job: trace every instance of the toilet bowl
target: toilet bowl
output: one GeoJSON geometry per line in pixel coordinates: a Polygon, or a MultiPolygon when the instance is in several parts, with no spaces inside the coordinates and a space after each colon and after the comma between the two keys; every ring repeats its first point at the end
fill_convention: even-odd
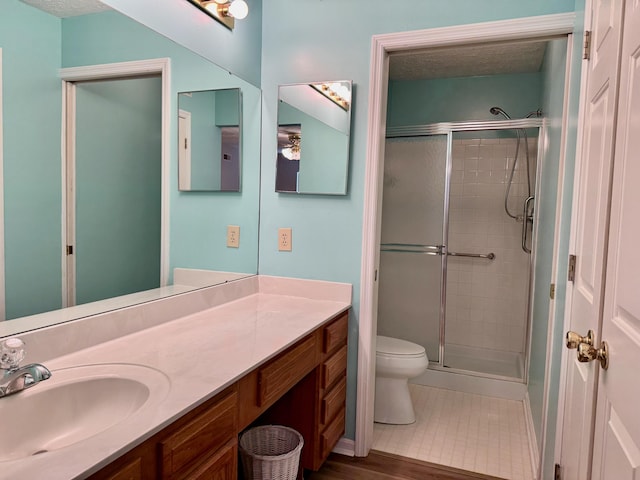
{"type": "Polygon", "coordinates": [[[410,424],[415,422],[415,414],[408,387],[408,380],[423,373],[428,368],[428,359],[424,347],[404,340],[383,336],[377,336],[376,359],[376,381],[375,390],[374,421],[379,423],[396,424],[410,424]]]}

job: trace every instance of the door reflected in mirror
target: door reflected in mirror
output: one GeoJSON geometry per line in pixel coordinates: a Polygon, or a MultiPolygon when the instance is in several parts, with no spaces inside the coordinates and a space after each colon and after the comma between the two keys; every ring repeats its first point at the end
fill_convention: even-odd
{"type": "Polygon", "coordinates": [[[240,191],[241,153],[241,135],[242,131],[241,102],[242,96],[239,88],[230,89],[184,92],[178,93],[178,109],[179,147],[178,174],[180,191],[223,191],[236,192],[240,191]]]}
{"type": "Polygon", "coordinates": [[[279,86],[278,103],[278,141],[276,182],[275,191],[285,193],[345,195],[347,191],[352,101],[352,81],[336,81],[286,85],[279,86]]]}

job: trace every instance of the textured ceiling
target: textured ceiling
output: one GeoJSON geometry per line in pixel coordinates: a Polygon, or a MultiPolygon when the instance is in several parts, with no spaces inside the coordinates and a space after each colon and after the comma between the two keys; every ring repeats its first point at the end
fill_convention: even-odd
{"type": "Polygon", "coordinates": [[[473,76],[518,73],[540,72],[547,41],[540,42],[525,42],[505,44],[490,44],[459,47],[437,48],[390,54],[390,79],[395,80],[410,80],[473,76]]]}
{"type": "Polygon", "coordinates": [[[110,8],[102,3],[98,0],[21,0],[25,3],[44,11],[57,17],[63,18],[76,16],[110,10],[110,8]]]}

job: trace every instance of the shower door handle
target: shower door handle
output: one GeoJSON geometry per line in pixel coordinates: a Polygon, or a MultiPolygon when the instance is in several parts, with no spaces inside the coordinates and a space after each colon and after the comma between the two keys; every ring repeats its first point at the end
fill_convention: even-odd
{"type": "Polygon", "coordinates": [[[529,204],[534,200],[535,196],[530,196],[525,199],[523,208],[522,225],[522,248],[524,252],[529,254],[531,253],[531,249],[527,247],[528,230],[527,226],[530,221],[533,226],[533,216],[528,214],[529,208],[529,204]]]}

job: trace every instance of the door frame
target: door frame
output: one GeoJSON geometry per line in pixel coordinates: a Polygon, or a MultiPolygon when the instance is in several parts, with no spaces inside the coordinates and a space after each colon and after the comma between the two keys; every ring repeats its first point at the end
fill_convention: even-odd
{"type": "Polygon", "coordinates": [[[375,384],[375,338],[377,327],[377,274],[379,267],[379,243],[381,219],[382,190],[389,62],[389,53],[416,49],[475,44],[487,42],[521,40],[573,34],[576,15],[568,13],[422,30],[378,35],[373,35],[370,61],[369,104],[363,218],[363,237],[362,242],[358,356],[357,396],[356,403],[355,456],[367,456],[373,442],[373,419],[375,384]]]}
{"type": "Polygon", "coordinates": [[[3,152],[4,148],[3,139],[3,132],[4,128],[3,123],[2,81],[3,77],[2,62],[2,48],[0,48],[0,321],[6,320],[5,264],[5,260],[4,209],[4,173],[3,152]]]}
{"type": "Polygon", "coordinates": [[[170,58],[165,58],[65,68],[59,69],[62,82],[62,173],[61,177],[63,197],[61,218],[62,232],[62,308],[70,305],[69,293],[68,283],[75,274],[75,256],[71,257],[72,267],[67,260],[66,245],[75,245],[75,229],[67,227],[67,219],[71,209],[75,209],[75,199],[71,202],[66,197],[68,179],[74,180],[75,172],[68,168],[67,161],[68,156],[75,156],[73,137],[75,133],[75,127],[68,128],[68,120],[75,121],[75,117],[69,118],[66,110],[68,103],[75,101],[75,82],[102,80],[112,80],[158,74],[161,78],[161,108],[162,112],[161,127],[161,228],[160,287],[166,286],[169,278],[169,249],[170,159],[170,110],[171,106],[170,83],[170,58]]]}
{"type": "MultiPolygon", "coordinates": [[[[578,185],[583,165],[582,159],[585,128],[584,128],[586,113],[585,108],[588,102],[587,82],[589,61],[584,59],[581,63],[580,92],[578,103],[575,162],[573,180],[574,185],[578,185]]],[[[558,398],[554,452],[554,463],[559,464],[561,459],[564,416],[566,397],[567,366],[570,356],[575,356],[575,352],[568,349],[563,346],[561,353],[558,398]]],[[[571,310],[574,286],[574,282],[567,282],[565,298],[565,311],[564,311],[562,332],[568,332],[571,321],[571,310]]],[[[572,214],[569,229],[570,234],[569,243],[569,254],[575,253],[576,247],[576,232],[578,220],[577,216],[572,214]]],[[[584,15],[584,30],[591,30],[591,8],[592,0],[585,0],[584,15]]],[[[572,205],[577,205],[580,193],[580,188],[574,188],[572,195],[572,205]]],[[[600,338],[599,331],[595,338],[600,338]]]]}

